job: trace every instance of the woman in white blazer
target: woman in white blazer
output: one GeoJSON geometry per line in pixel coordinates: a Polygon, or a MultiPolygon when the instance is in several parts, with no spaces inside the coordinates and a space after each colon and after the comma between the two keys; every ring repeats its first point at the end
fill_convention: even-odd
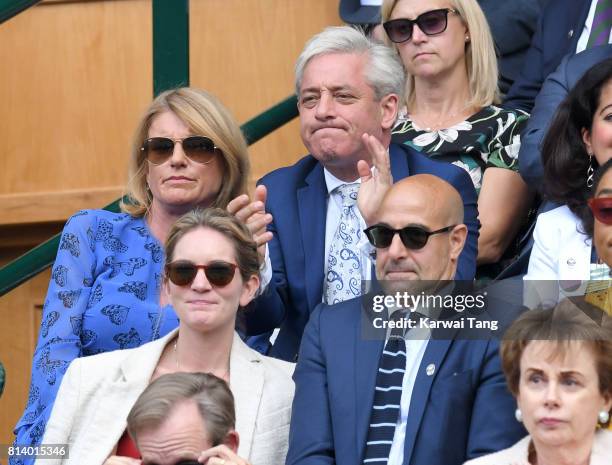
{"type": "Polygon", "coordinates": [[[464,465],[568,464],[575,465],[607,465],[612,463],[612,431],[608,430],[612,405],[612,320],[598,309],[589,308],[602,315],[602,322],[596,322],[567,298],[555,308],[532,310],[525,313],[509,328],[502,342],[500,351],[503,370],[510,390],[517,399],[516,419],[523,423],[529,435],[508,449],[467,461],[464,465]]]}
{"type": "Polygon", "coordinates": [[[183,216],[171,229],[166,244],[166,262],[162,289],[166,293],[180,320],[179,328],[163,338],[134,349],[122,350],[76,359],[70,366],[63,380],[43,438],[45,444],[69,444],[69,459],[41,460],[36,464],[100,465],[113,463],[117,449],[129,450],[132,446],[126,432],[127,415],[138,397],[151,381],[164,374],[176,372],[200,372],[211,373],[228,382],[235,399],[236,411],[236,429],[240,438],[238,455],[254,465],[275,465],[284,463],[286,453],[294,385],[292,380],[293,364],[263,356],[246,346],[234,330],[239,308],[247,305],[256,293],[259,283],[259,261],[257,246],[247,228],[233,216],[220,209],[197,210],[183,216]]]}
{"type": "MultiPolygon", "coordinates": [[[[598,259],[592,248],[592,236],[593,220],[586,201],[591,197],[595,170],[612,157],[612,130],[610,105],[612,105],[612,58],[592,66],[576,84],[559,107],[542,145],[542,158],[544,169],[544,190],[549,199],[564,206],[539,215],[534,232],[534,244],[525,280],[549,280],[586,281],[598,278],[600,274],[607,278],[607,266],[598,267],[598,259]]],[[[525,284],[525,304],[533,305],[552,299],[557,300],[560,288],[552,282],[547,287],[545,283],[525,284]]],[[[571,292],[575,293],[583,291],[577,284],[571,292]]]]}

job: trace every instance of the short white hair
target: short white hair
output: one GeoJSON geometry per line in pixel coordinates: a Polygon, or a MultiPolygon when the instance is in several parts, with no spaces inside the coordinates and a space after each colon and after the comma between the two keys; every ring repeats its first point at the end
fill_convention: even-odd
{"type": "Polygon", "coordinates": [[[388,46],[372,40],[365,36],[363,32],[348,26],[341,26],[337,27],[329,27],[313,37],[307,42],[296,63],[295,70],[295,80],[296,92],[299,96],[304,70],[310,60],[317,56],[334,53],[341,54],[363,54],[367,56],[368,62],[365,71],[365,79],[373,90],[376,99],[380,100],[385,96],[391,94],[398,94],[399,101],[403,101],[405,85],[405,72],[400,59],[396,51],[388,46]]]}

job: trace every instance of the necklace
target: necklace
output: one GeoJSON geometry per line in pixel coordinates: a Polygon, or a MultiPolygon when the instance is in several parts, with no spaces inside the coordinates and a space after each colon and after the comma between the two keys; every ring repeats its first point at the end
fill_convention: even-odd
{"type": "MultiPolygon", "coordinates": [[[[177,347],[178,337],[174,340],[173,347],[173,352],[175,360],[176,371],[178,372],[182,371],[180,369],[179,357],[178,356],[177,347]]],[[[226,377],[229,381],[229,367],[223,372],[222,376],[217,376],[222,379],[226,379],[226,377]]],[[[210,372],[210,373],[214,375],[214,373],[210,372]]]]}
{"type": "MultiPolygon", "coordinates": [[[[425,127],[423,129],[428,132],[431,132],[435,130],[445,129],[445,123],[449,121],[454,121],[457,117],[465,112],[469,107],[469,105],[465,105],[459,109],[433,122],[433,124],[429,124],[420,117],[418,119],[423,122],[425,127]]],[[[412,119],[413,123],[416,122],[412,113],[409,117],[412,119]]]]}

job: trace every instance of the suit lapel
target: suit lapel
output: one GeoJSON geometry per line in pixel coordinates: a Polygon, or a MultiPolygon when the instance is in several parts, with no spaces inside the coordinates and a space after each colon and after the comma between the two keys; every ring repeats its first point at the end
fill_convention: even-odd
{"type": "MultiPolygon", "coordinates": [[[[362,320],[369,322],[368,318],[364,313],[362,309],[354,309],[360,312],[361,318],[355,318],[356,321],[354,330],[355,350],[354,358],[355,362],[355,383],[356,391],[355,405],[356,419],[355,426],[356,428],[357,460],[361,461],[364,452],[375,390],[376,384],[376,377],[380,359],[384,346],[384,339],[376,340],[369,340],[364,338],[361,326],[362,320]]],[[[384,333],[381,333],[381,337],[384,338],[384,333]]]]}
{"type": "MultiPolygon", "coordinates": [[[[567,14],[569,18],[577,18],[578,20],[575,24],[575,28],[570,30],[572,34],[570,44],[570,53],[574,55],[578,41],[583,32],[584,26],[591,6],[591,2],[586,0],[579,1],[571,0],[569,4],[573,11],[567,11],[562,14],[567,14]]],[[[568,30],[568,35],[571,33],[568,30]]]]}
{"type": "Polygon", "coordinates": [[[235,332],[230,357],[230,387],[234,396],[236,415],[236,429],[240,436],[240,440],[238,454],[243,457],[249,457],[251,453],[256,422],[264,385],[264,370],[261,355],[247,347],[235,332]]]}
{"type": "Polygon", "coordinates": [[[411,458],[416,438],[420,428],[432,384],[440,368],[444,358],[452,343],[451,339],[441,340],[430,339],[429,341],[418,371],[413,390],[409,409],[404,448],[404,464],[409,464],[411,458]]]}
{"type": "Polygon", "coordinates": [[[401,147],[396,144],[391,144],[389,147],[389,151],[392,175],[393,175],[393,181],[396,182],[410,175],[409,164],[409,160],[410,154],[405,152],[401,147]]]}
{"type": "Polygon", "coordinates": [[[325,267],[324,256],[326,218],[328,195],[322,165],[318,162],[306,178],[306,185],[298,190],[297,194],[300,224],[301,238],[304,250],[304,279],[306,287],[306,293],[308,304],[308,308],[313,309],[321,300],[325,267]]]}
{"type": "Polygon", "coordinates": [[[109,375],[117,378],[113,381],[104,385],[100,392],[96,394],[99,404],[95,410],[89,422],[90,426],[81,443],[90,445],[90,449],[82,458],[82,463],[103,463],[111,452],[126,429],[127,419],[129,412],[139,396],[149,384],[162,352],[167,344],[175,335],[177,331],[176,329],[164,337],[136,349],[120,363],[118,371],[109,375]]]}

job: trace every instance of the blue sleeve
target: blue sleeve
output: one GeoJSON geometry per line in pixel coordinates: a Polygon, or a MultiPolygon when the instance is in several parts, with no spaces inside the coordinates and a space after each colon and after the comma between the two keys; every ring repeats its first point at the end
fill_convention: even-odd
{"type": "Polygon", "coordinates": [[[502,372],[499,356],[499,344],[497,340],[490,340],[485,354],[480,375],[480,383],[477,389],[470,422],[466,458],[471,459],[486,454],[501,450],[509,447],[527,434],[521,424],[516,421],[514,414],[516,403],[508,390],[506,382],[502,372]]]}
{"type": "Polygon", "coordinates": [[[299,356],[294,375],[294,379],[296,388],[293,402],[289,441],[289,447],[286,465],[327,465],[335,463],[333,439],[329,401],[327,391],[326,365],[320,341],[320,320],[322,305],[318,305],[313,312],[306,326],[301,343],[299,356]]]}
{"type": "Polygon", "coordinates": [[[476,262],[478,251],[478,241],[480,224],[478,217],[478,213],[477,196],[472,182],[469,176],[464,170],[453,165],[450,166],[453,168],[453,174],[449,181],[458,191],[462,197],[464,208],[464,223],[467,227],[468,231],[466,242],[462,251],[459,257],[455,280],[473,280],[476,272],[476,262]]]}
{"type": "Polygon", "coordinates": [[[530,119],[522,137],[521,148],[519,154],[519,172],[527,184],[534,189],[540,189],[543,176],[543,167],[541,157],[541,144],[558,106],[568,94],[569,88],[566,76],[568,56],[562,62],[555,72],[549,75],[536,99],[530,119]]]}
{"type": "Polygon", "coordinates": [[[273,274],[271,281],[263,292],[254,300],[245,313],[246,327],[246,331],[248,336],[264,333],[273,330],[281,324],[285,315],[285,301],[287,300],[286,291],[287,287],[286,282],[286,277],[280,244],[277,235],[274,221],[268,226],[268,230],[273,233],[273,238],[268,243],[269,253],[273,274]]]}
{"type": "MultiPolygon", "coordinates": [[[[44,306],[38,340],[33,359],[29,396],[25,411],[15,428],[16,444],[25,445],[38,445],[41,439],[63,376],[70,362],[81,355],[82,319],[88,304],[96,263],[96,258],[91,249],[91,242],[95,229],[96,217],[92,212],[84,211],[76,214],[68,220],[63,230],[44,306]]],[[[24,465],[33,461],[23,460],[24,465]]]]}

